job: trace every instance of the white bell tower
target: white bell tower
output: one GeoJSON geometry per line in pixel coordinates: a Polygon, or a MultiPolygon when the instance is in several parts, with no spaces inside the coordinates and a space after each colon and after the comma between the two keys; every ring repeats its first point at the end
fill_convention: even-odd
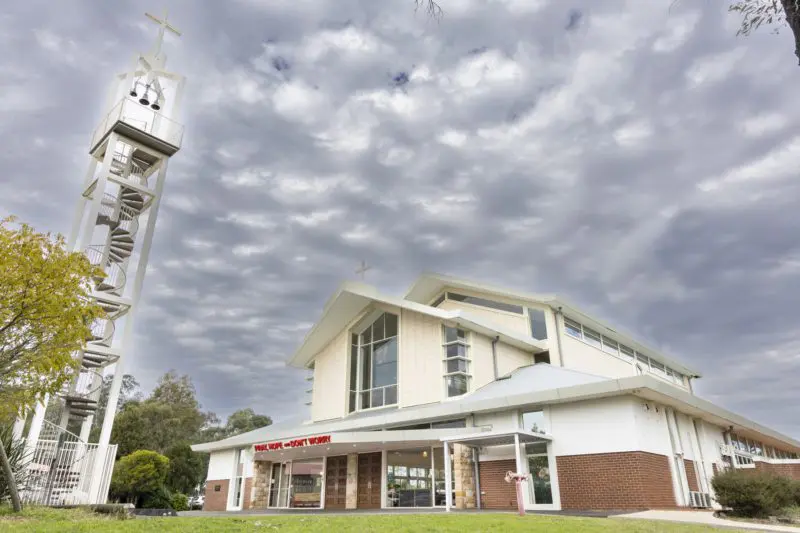
{"type": "Polygon", "coordinates": [[[94,280],[92,298],[106,311],[107,317],[92,324],[92,334],[84,350],[75,355],[81,361],[79,374],[53,401],[62,402],[61,419],[57,426],[44,420],[47,401],[36,408],[25,443],[32,454],[33,489],[25,491],[26,500],[46,505],[106,502],[116,446],[109,443],[116,412],[126,358],[130,357],[134,319],[141,293],[169,161],[181,146],[184,128],[177,120],[185,83],[184,76],[166,70],[166,57],[162,50],[165,31],[180,36],[180,32],[168,23],[166,13],[161,19],[148,13],[147,17],[159,25],[158,35],[151,52],[136,55],[132,70],[114,76],[103,117],[92,135],[89,146],[89,164],[74,214],[68,246],[71,250],[84,252],[92,263],[102,268],[106,274],[94,280]],[[88,442],[105,375],[114,375],[97,444],[88,442]]]}

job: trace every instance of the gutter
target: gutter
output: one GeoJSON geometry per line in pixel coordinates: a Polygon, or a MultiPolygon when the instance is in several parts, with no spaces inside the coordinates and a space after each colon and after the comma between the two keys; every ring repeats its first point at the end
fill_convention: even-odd
{"type": "Polygon", "coordinates": [[[565,367],[564,358],[564,353],[562,349],[561,336],[561,329],[559,323],[559,315],[563,321],[562,307],[560,306],[555,311],[556,338],[557,347],[559,352],[560,366],[565,367]]]}
{"type": "Polygon", "coordinates": [[[498,365],[496,345],[500,338],[498,334],[492,341],[492,355],[493,365],[494,381],[498,380],[499,376],[498,365]]]}

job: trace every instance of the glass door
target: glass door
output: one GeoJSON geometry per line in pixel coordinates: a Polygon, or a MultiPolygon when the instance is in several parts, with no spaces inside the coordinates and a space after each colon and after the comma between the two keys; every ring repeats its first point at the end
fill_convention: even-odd
{"type": "Polygon", "coordinates": [[[533,505],[548,505],[553,504],[549,462],[547,451],[547,444],[542,442],[525,445],[528,466],[530,498],[533,505]]]}
{"type": "Polygon", "coordinates": [[[285,463],[273,463],[270,481],[270,490],[268,503],[268,507],[279,508],[284,508],[289,506],[291,486],[291,462],[285,463]]]}
{"type": "MultiPolygon", "coordinates": [[[[446,487],[444,461],[444,447],[433,449],[432,457],[433,469],[434,491],[433,500],[434,498],[434,505],[444,507],[446,504],[446,487]]],[[[451,485],[450,489],[452,494],[452,501],[455,505],[455,476],[453,470],[453,453],[450,454],[451,470],[451,485]]]]}

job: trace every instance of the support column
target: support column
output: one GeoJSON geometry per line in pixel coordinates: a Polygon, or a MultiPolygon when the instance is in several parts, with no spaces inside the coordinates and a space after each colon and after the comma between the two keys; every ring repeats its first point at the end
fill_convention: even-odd
{"type": "Polygon", "coordinates": [[[31,425],[28,434],[26,444],[26,453],[29,457],[33,456],[40,434],[43,424],[49,398],[49,395],[46,395],[41,403],[36,404],[35,410],[31,425]]]}
{"type": "Polygon", "coordinates": [[[452,475],[451,466],[450,443],[446,441],[444,443],[444,455],[445,477],[445,507],[447,512],[450,512],[453,504],[452,497],[452,475]]]}
{"type": "Polygon", "coordinates": [[[25,424],[27,417],[24,415],[17,418],[13,427],[12,434],[12,439],[16,441],[21,439],[24,429],[25,424]]]}
{"type": "Polygon", "coordinates": [[[473,449],[463,444],[456,443],[454,446],[454,455],[453,468],[455,476],[455,507],[458,509],[472,509],[476,507],[475,473],[475,465],[473,459],[473,449]]]}
{"type": "Polygon", "coordinates": [[[268,506],[269,490],[269,485],[272,463],[268,461],[254,461],[253,497],[251,509],[266,509],[268,506]]]}
{"type": "Polygon", "coordinates": [[[358,454],[349,454],[347,457],[347,471],[346,494],[346,500],[345,509],[356,509],[357,507],[358,460],[358,454]]]}

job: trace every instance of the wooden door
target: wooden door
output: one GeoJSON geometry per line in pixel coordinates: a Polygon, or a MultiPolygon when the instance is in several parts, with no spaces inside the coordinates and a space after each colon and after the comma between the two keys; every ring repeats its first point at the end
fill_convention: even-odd
{"type": "Polygon", "coordinates": [[[381,451],[376,453],[362,454],[358,455],[358,475],[357,508],[381,508],[382,455],[381,451]]]}
{"type": "Polygon", "coordinates": [[[344,509],[346,505],[347,462],[347,456],[327,457],[325,480],[325,509],[344,509]]]}

